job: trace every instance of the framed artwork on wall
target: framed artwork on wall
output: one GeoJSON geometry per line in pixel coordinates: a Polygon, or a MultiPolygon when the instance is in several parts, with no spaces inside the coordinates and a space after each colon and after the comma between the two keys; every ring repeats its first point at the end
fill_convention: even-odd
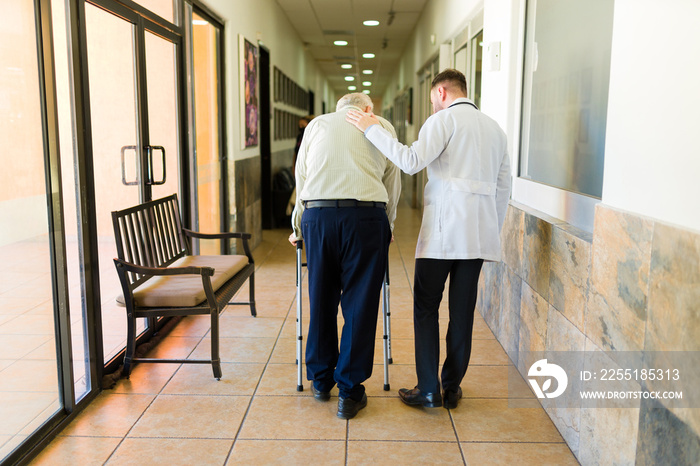
{"type": "Polygon", "coordinates": [[[257,68],[258,48],[243,36],[239,34],[240,74],[240,83],[241,119],[242,149],[258,145],[258,103],[257,68]]]}

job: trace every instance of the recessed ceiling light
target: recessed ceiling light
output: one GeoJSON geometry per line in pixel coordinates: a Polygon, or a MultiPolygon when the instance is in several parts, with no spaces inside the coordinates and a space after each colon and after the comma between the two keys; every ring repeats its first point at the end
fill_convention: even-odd
{"type": "Polygon", "coordinates": [[[375,58],[375,54],[371,53],[365,53],[361,56],[363,56],[363,58],[375,58]]]}
{"type": "Polygon", "coordinates": [[[379,25],[379,21],[375,20],[367,20],[363,22],[363,25],[368,26],[377,26],[379,25]]]}
{"type": "Polygon", "coordinates": [[[368,69],[362,71],[362,73],[366,75],[370,75],[373,74],[373,70],[366,70],[368,69]]]}
{"type": "Polygon", "coordinates": [[[335,42],[334,40],[334,45],[339,46],[344,46],[348,45],[348,42],[343,40],[336,40],[335,42]]]}
{"type": "Polygon", "coordinates": [[[361,84],[363,84],[363,86],[371,86],[372,83],[369,81],[365,81],[361,84]]]}
{"type": "Polygon", "coordinates": [[[353,81],[356,79],[352,76],[345,76],[344,80],[345,79],[347,81],[353,81]]]}
{"type": "Polygon", "coordinates": [[[356,86],[352,85],[353,86],[348,86],[348,90],[353,91],[354,91],[358,88],[356,86]]]}
{"type": "Polygon", "coordinates": [[[352,65],[350,64],[342,64],[341,67],[343,69],[351,69],[352,67],[352,65]]]}
{"type": "Polygon", "coordinates": [[[370,94],[370,90],[365,89],[364,91],[363,89],[363,93],[366,94],[370,94]]]}

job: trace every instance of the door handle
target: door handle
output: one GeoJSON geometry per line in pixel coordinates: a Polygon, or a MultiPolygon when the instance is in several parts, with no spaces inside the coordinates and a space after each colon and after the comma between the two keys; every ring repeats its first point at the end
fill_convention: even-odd
{"type": "Polygon", "coordinates": [[[166,180],[166,152],[164,146],[146,146],[148,157],[148,167],[149,173],[148,180],[148,184],[153,185],[161,185],[165,184],[166,180]],[[162,175],[161,179],[157,182],[154,178],[153,167],[153,151],[160,151],[161,155],[162,167],[162,175]]]}
{"type": "Polygon", "coordinates": [[[138,166],[136,172],[136,177],[134,181],[127,181],[127,172],[125,162],[125,150],[132,150],[137,151],[139,146],[131,145],[126,145],[121,148],[121,165],[122,183],[127,186],[135,185],[139,185],[138,176],[138,166]]]}

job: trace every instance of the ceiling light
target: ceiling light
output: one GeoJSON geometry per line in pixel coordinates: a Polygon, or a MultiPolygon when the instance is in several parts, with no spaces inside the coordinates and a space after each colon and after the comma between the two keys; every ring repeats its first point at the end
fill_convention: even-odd
{"type": "Polygon", "coordinates": [[[369,81],[365,81],[361,84],[363,84],[363,86],[371,86],[372,83],[369,81]]]}
{"type": "Polygon", "coordinates": [[[363,56],[363,58],[375,58],[375,54],[371,53],[365,53],[361,56],[363,56]]]}
{"type": "Polygon", "coordinates": [[[366,75],[370,75],[373,74],[373,70],[363,70],[362,73],[366,75]]]}
{"type": "Polygon", "coordinates": [[[348,86],[348,90],[353,91],[354,91],[358,88],[356,86],[352,85],[353,86],[348,86]]]}
{"type": "Polygon", "coordinates": [[[208,21],[204,20],[201,20],[193,19],[192,22],[193,25],[207,25],[209,24],[208,21]]]}
{"type": "Polygon", "coordinates": [[[347,81],[354,81],[355,78],[352,76],[346,76],[343,78],[347,81]]]}
{"type": "Polygon", "coordinates": [[[375,20],[367,20],[363,22],[363,25],[368,26],[377,26],[379,25],[379,21],[375,20]]]}
{"type": "Polygon", "coordinates": [[[370,94],[370,90],[366,89],[362,91],[364,92],[362,93],[366,94],[370,94]]]}
{"type": "Polygon", "coordinates": [[[352,65],[350,64],[342,64],[341,67],[343,69],[351,69],[352,67],[352,65]]]}
{"type": "Polygon", "coordinates": [[[339,46],[344,46],[348,45],[348,42],[343,40],[336,40],[335,42],[334,40],[334,45],[339,46]]]}

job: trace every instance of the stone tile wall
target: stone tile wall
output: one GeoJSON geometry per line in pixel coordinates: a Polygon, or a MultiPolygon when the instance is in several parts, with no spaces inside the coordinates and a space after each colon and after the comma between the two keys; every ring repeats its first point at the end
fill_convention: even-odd
{"type": "MultiPolygon", "coordinates": [[[[596,207],[594,231],[592,235],[522,205],[511,202],[502,234],[503,262],[485,263],[480,280],[477,307],[519,371],[525,375],[532,361],[525,361],[524,354],[531,351],[644,351],[663,356],[662,351],[700,351],[700,233],[661,223],[602,205],[596,207]]],[[[548,408],[547,412],[576,456],[582,464],[700,464],[700,409],[677,408],[664,400],[642,400],[636,408],[548,408]]],[[[684,386],[700,390],[700,367],[680,367],[687,379],[684,386]]],[[[645,382],[648,390],[674,389],[659,382],[645,382]]]]}
{"type": "MultiPolygon", "coordinates": [[[[235,226],[235,231],[244,231],[252,234],[251,248],[255,248],[262,241],[261,170],[260,156],[234,161],[234,175],[228,178],[234,180],[234,186],[229,189],[230,193],[235,192],[235,213],[231,219],[231,225],[235,226]]],[[[242,247],[236,243],[236,251],[242,254],[242,247]]]]}

